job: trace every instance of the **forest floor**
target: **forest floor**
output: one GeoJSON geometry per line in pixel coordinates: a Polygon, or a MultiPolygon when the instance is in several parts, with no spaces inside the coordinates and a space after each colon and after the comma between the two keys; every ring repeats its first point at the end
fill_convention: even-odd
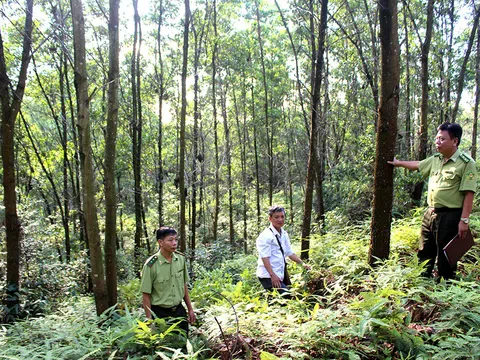
{"type": "MultiPolygon", "coordinates": [[[[368,224],[328,229],[326,233],[312,238],[310,255],[311,271],[306,272],[290,264],[293,279],[292,300],[276,296],[268,298],[255,277],[256,258],[252,255],[238,255],[232,259],[208,266],[201,263],[195,266],[195,279],[191,293],[198,320],[191,328],[189,342],[180,344],[181,338],[166,322],[145,323],[140,305],[139,282],[134,280],[120,286],[119,305],[99,318],[95,314],[93,299],[88,296],[69,296],[44,313],[0,328],[0,359],[293,359],[480,359],[480,250],[477,243],[459,263],[458,279],[447,282],[436,279],[425,279],[420,276],[423,266],[418,263],[415,252],[417,246],[420,216],[416,215],[393,223],[390,258],[373,269],[367,263],[369,236],[368,224]]],[[[478,219],[474,216],[472,228],[477,228],[478,219]]]]}

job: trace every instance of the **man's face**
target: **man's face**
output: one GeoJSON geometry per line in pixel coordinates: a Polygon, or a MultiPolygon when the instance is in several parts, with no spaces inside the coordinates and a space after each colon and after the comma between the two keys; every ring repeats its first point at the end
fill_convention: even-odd
{"type": "Polygon", "coordinates": [[[436,136],[435,143],[437,151],[443,155],[451,155],[456,151],[458,143],[458,138],[451,138],[449,132],[445,130],[439,130],[436,136]]]}
{"type": "Polygon", "coordinates": [[[278,212],[274,212],[270,217],[269,215],[269,220],[274,227],[278,229],[279,228],[283,227],[283,226],[285,222],[285,213],[282,211],[278,212]]]}
{"type": "Polygon", "coordinates": [[[177,240],[177,236],[176,234],[174,235],[168,235],[164,238],[163,239],[159,239],[158,241],[160,248],[169,253],[172,253],[176,251],[178,243],[177,240]]]}

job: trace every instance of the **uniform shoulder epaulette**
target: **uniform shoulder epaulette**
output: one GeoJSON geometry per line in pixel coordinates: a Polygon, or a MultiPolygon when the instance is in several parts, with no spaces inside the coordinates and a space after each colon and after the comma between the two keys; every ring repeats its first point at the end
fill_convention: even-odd
{"type": "Polygon", "coordinates": [[[466,163],[467,163],[472,159],[469,156],[464,153],[462,153],[458,156],[466,163]]]}
{"type": "Polygon", "coordinates": [[[440,153],[436,153],[432,156],[436,157],[440,157],[442,155],[440,153]]]}
{"type": "Polygon", "coordinates": [[[185,257],[185,254],[177,250],[174,252],[177,254],[185,257]]]}
{"type": "Polygon", "coordinates": [[[147,260],[146,264],[147,266],[152,267],[158,259],[158,256],[157,255],[153,255],[150,259],[147,260]]]}

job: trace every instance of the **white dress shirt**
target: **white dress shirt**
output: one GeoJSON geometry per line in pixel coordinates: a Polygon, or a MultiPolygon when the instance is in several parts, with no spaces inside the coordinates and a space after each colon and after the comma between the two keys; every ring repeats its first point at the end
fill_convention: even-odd
{"type": "Polygon", "coordinates": [[[286,231],[282,229],[280,234],[271,224],[259,235],[256,241],[256,246],[259,256],[258,258],[256,275],[261,278],[271,278],[263,263],[262,258],[268,257],[274,272],[283,282],[285,262],[285,258],[293,254],[290,243],[289,237],[286,231]],[[275,235],[277,234],[284,252],[284,256],[283,257],[275,235]]]}

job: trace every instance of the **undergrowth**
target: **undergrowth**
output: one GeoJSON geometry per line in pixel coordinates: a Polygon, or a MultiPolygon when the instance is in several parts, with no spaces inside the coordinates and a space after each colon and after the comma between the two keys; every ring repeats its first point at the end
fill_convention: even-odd
{"type": "MultiPolygon", "coordinates": [[[[368,266],[369,223],[340,227],[335,219],[327,217],[325,234],[312,237],[310,255],[312,271],[306,272],[293,265],[289,265],[293,280],[292,299],[288,300],[278,296],[267,296],[255,276],[256,257],[252,255],[236,257],[207,268],[199,265],[194,266],[195,280],[191,295],[199,322],[192,327],[189,341],[180,343],[176,327],[159,320],[146,323],[140,308],[139,281],[133,280],[120,287],[119,305],[99,320],[95,315],[92,300],[84,297],[71,297],[51,313],[2,327],[0,338],[0,359],[230,359],[471,359],[480,359],[480,271],[478,267],[480,252],[476,245],[459,264],[459,278],[448,282],[420,277],[423,267],[416,259],[421,213],[416,212],[408,218],[394,222],[392,230],[391,257],[373,269],[368,266]]],[[[472,223],[478,221],[474,214],[472,223]]]]}

